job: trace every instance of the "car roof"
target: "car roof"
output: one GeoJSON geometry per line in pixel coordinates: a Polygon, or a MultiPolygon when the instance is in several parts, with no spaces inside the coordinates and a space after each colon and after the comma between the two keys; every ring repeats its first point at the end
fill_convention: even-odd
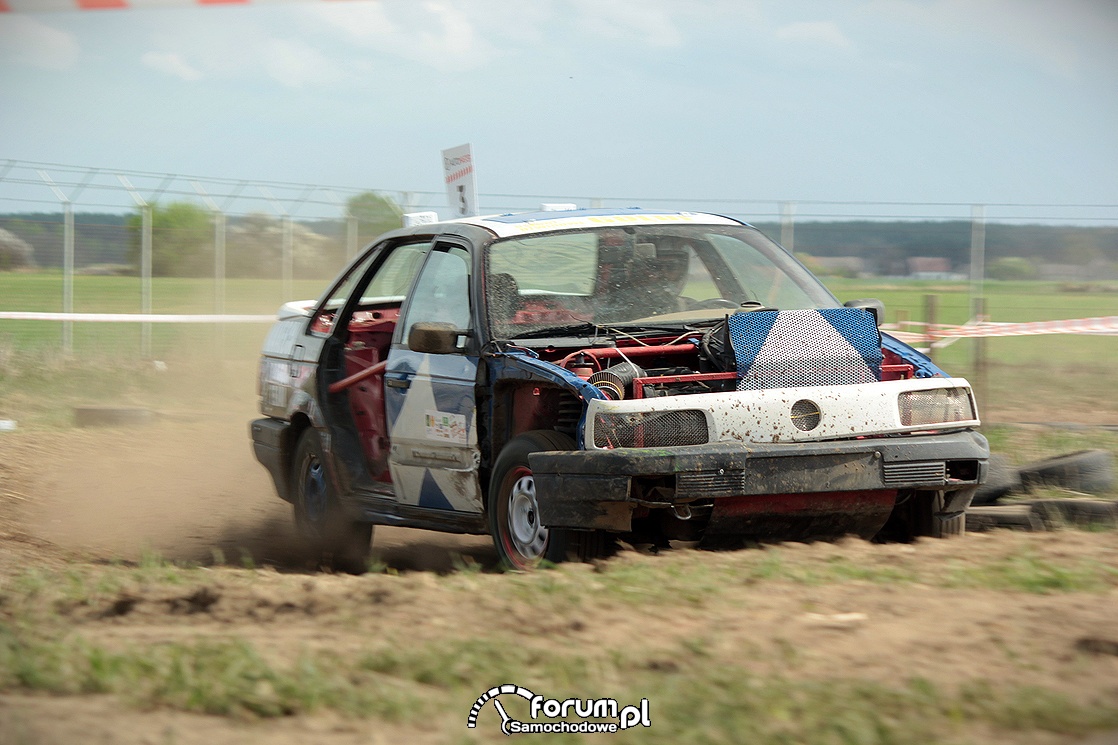
{"type": "Polygon", "coordinates": [[[543,211],[460,218],[451,222],[468,224],[483,228],[500,237],[506,237],[559,230],[602,227],[674,224],[741,225],[745,223],[726,217],[704,213],[634,208],[619,210],[615,208],[598,208],[555,211],[543,211]]]}

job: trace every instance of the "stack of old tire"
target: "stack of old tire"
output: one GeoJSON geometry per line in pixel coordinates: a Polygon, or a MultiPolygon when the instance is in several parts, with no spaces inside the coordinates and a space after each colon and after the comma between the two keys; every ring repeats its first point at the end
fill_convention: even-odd
{"type": "Polygon", "coordinates": [[[1045,530],[1067,526],[1118,526],[1118,501],[1093,497],[1115,496],[1115,458],[1110,452],[1103,450],[1083,450],[1029,463],[1023,466],[1013,466],[1006,456],[991,454],[986,482],[977,492],[967,515],[967,531],[978,531],[998,527],[1032,530],[1045,530]],[[1029,498],[1041,489],[1057,497],[1029,498]]]}

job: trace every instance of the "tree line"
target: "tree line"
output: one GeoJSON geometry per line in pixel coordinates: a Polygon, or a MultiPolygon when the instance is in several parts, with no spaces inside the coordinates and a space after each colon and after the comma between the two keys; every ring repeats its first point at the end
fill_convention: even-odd
{"type": "MultiPolygon", "coordinates": [[[[972,224],[967,221],[860,221],[796,222],[794,236],[795,252],[808,257],[860,257],[868,274],[897,276],[907,274],[909,258],[936,257],[947,259],[953,271],[959,271],[969,263],[972,224]]],[[[1042,263],[1100,267],[1102,275],[1118,273],[1118,227],[995,224],[986,225],[987,275],[998,279],[1030,278],[1042,263]]],[[[213,213],[191,202],[171,202],[153,207],[153,273],[157,276],[213,276],[215,228],[213,213]]],[[[101,266],[134,273],[139,263],[142,217],[138,214],[81,213],[75,216],[75,254],[78,267],[101,266]]],[[[278,217],[260,214],[229,217],[226,228],[226,275],[232,277],[279,277],[284,226],[278,217]]],[[[301,277],[333,277],[347,257],[347,221],[343,219],[293,220],[292,231],[295,274],[301,277]]],[[[32,246],[34,264],[45,269],[63,265],[63,219],[60,213],[0,214],[0,227],[32,246]]],[[[401,209],[391,198],[368,191],[349,200],[346,213],[357,218],[359,247],[401,224],[401,209]]],[[[757,227],[776,239],[781,235],[779,223],[757,223],[757,227]]],[[[0,240],[0,269],[18,267],[4,261],[4,249],[0,240]]]]}
{"type": "MultiPolygon", "coordinates": [[[[214,213],[193,202],[178,201],[152,205],[152,272],[154,276],[209,277],[214,275],[217,226],[214,213]]],[[[139,211],[129,214],[80,213],[74,216],[74,241],[75,265],[85,271],[132,274],[139,272],[143,230],[143,214],[139,211]]],[[[226,277],[277,278],[281,276],[285,226],[282,219],[262,213],[227,217],[224,232],[226,277]]],[[[295,275],[304,278],[331,278],[346,261],[349,249],[348,218],[291,221],[292,250],[295,275]]],[[[0,231],[6,230],[16,240],[31,247],[32,265],[45,269],[63,266],[64,216],[58,213],[22,213],[0,215],[0,231]]],[[[393,199],[367,191],[348,200],[345,214],[356,219],[358,247],[363,246],[384,232],[401,226],[403,212],[393,199]]],[[[4,236],[0,232],[0,270],[21,268],[14,260],[5,264],[4,236]]]]}
{"type": "MultiPolygon", "coordinates": [[[[855,256],[863,259],[868,273],[884,276],[900,276],[908,273],[908,258],[935,257],[948,259],[953,272],[969,265],[971,245],[971,222],[963,220],[953,221],[884,221],[800,222],[795,224],[794,243],[796,252],[815,257],[855,256]]],[[[985,228],[985,254],[988,277],[1005,279],[1027,279],[1035,276],[1037,267],[1044,264],[1097,265],[1114,275],[1118,272],[1118,228],[1110,227],[990,223],[985,228]]],[[[780,237],[780,225],[776,223],[757,223],[757,227],[772,237],[780,237]]]]}

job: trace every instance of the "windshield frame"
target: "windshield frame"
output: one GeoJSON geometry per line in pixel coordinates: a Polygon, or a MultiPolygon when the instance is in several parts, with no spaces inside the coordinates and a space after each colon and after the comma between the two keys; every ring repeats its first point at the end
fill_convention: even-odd
{"type": "MultiPolygon", "coordinates": [[[[735,311],[743,302],[768,307],[775,292],[756,292],[783,285],[783,300],[796,299],[781,309],[841,307],[834,295],[793,255],[757,229],[745,224],[694,223],[685,225],[650,224],[569,229],[498,238],[484,246],[482,266],[484,278],[485,323],[493,339],[533,338],[541,329],[592,324],[605,328],[612,326],[687,327],[693,324],[705,325],[735,311]],[[584,239],[588,234],[596,237],[595,254],[590,263],[575,262],[595,273],[588,295],[585,276],[564,276],[566,290],[519,286],[524,278],[539,280],[554,268],[533,276],[534,266],[514,266],[498,252],[517,244],[519,249],[546,250],[550,247],[576,247],[580,241],[563,241],[567,238],[584,239]],[[699,284],[723,300],[698,301],[704,307],[641,314],[630,308],[624,312],[608,304],[615,293],[631,292],[640,281],[660,282],[659,292],[664,292],[668,282],[676,282],[679,301],[692,301],[680,292],[693,288],[697,270],[707,278],[699,284]],[[680,280],[678,272],[659,275],[656,268],[668,251],[678,251],[682,246],[690,250],[685,279],[680,280]],[[773,274],[769,286],[747,285],[742,274],[747,256],[755,266],[773,274]],[[527,302],[540,319],[538,323],[511,322],[527,302]],[[651,270],[637,271],[645,260],[651,260],[651,270]],[[542,311],[541,304],[554,304],[551,314],[542,311]],[[626,276],[610,279],[623,266],[626,276]],[[578,284],[583,292],[571,292],[569,287],[578,284]]],[[[535,266],[543,254],[519,259],[535,266]]]]}

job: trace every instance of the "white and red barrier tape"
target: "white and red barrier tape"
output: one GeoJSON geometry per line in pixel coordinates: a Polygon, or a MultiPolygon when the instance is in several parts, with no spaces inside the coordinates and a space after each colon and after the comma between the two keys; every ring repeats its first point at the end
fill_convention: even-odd
{"type": "Polygon", "coordinates": [[[158,314],[71,313],[38,312],[0,312],[0,320],[112,322],[143,323],[269,323],[276,321],[276,315],[246,315],[158,314]]]}
{"type": "MultiPolygon", "coordinates": [[[[272,4],[287,2],[295,2],[300,0],[0,0],[0,12],[20,12],[33,13],[78,10],[114,10],[136,8],[162,8],[192,6],[234,6],[272,4]]],[[[353,0],[317,0],[321,2],[348,2],[353,0]]]]}
{"type": "Polygon", "coordinates": [[[1083,334],[1118,335],[1118,316],[1014,323],[1004,322],[973,322],[959,326],[943,325],[930,325],[919,322],[907,322],[903,324],[889,324],[882,326],[884,330],[916,338],[989,337],[1055,334],[1083,334]],[[901,325],[905,328],[920,328],[917,332],[900,330],[901,325]]]}
{"type": "MultiPolygon", "coordinates": [[[[939,325],[929,326],[920,322],[906,322],[902,326],[921,328],[918,332],[902,330],[895,324],[885,324],[881,328],[903,341],[968,337],[985,337],[1066,334],[1118,335],[1118,316],[1018,323],[978,322],[959,326],[939,325]]],[[[10,312],[0,312],[0,320],[124,322],[139,323],[157,322],[170,323],[257,323],[274,322],[276,315],[257,315],[155,314],[73,313],[43,312],[10,312]]]]}

